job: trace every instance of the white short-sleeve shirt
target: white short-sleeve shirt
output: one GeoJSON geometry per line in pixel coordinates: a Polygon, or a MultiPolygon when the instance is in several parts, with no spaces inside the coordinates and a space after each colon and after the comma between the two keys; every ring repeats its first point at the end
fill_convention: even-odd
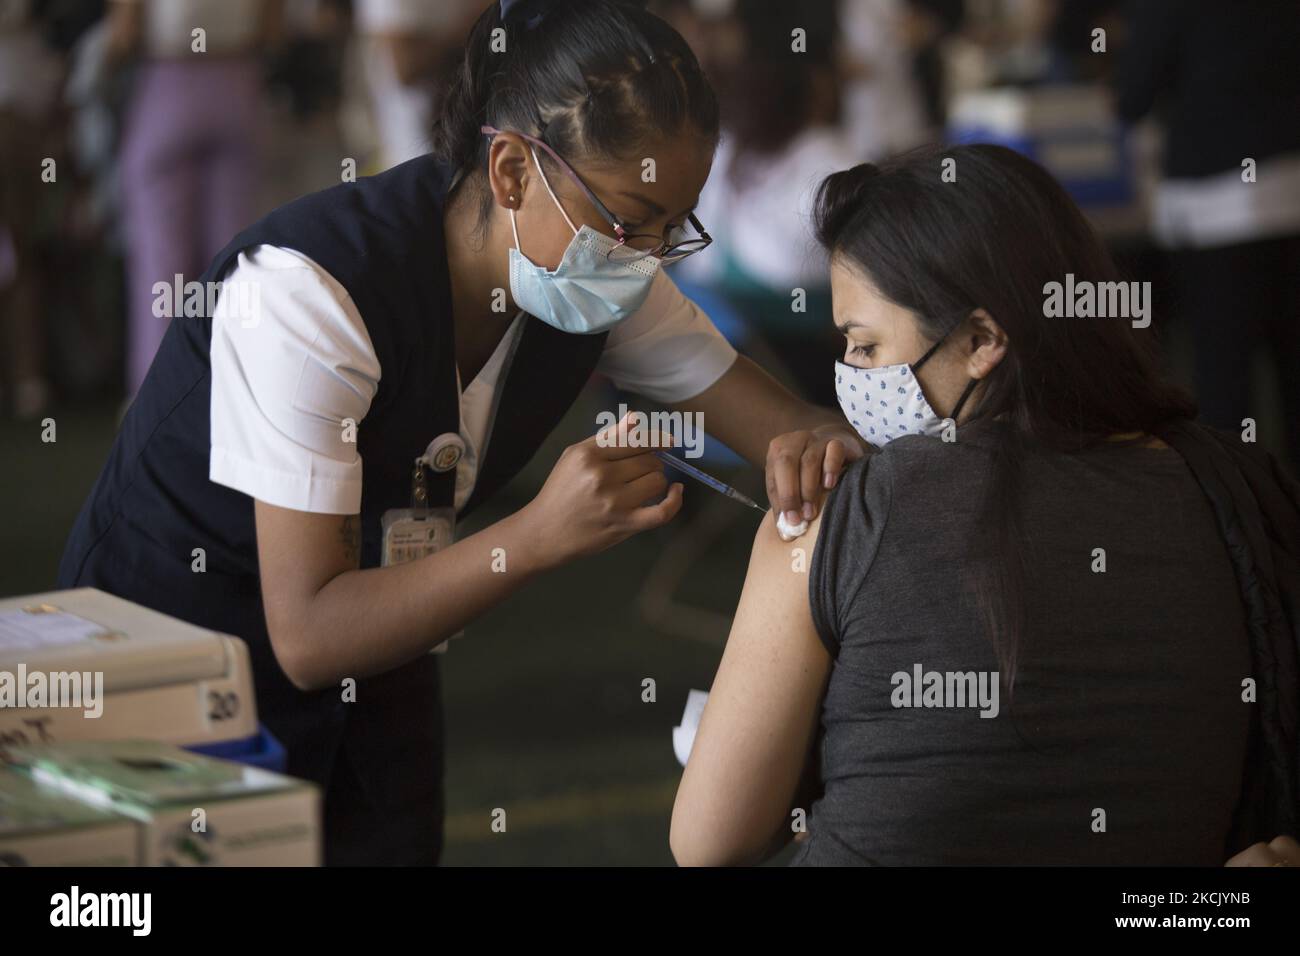
{"type": "MultiPolygon", "coordinates": [[[[214,312],[210,359],[212,371],[210,480],[272,505],[313,513],[358,514],[361,502],[362,465],[356,444],[339,440],[346,419],[361,424],[377,391],[382,371],[362,317],[345,289],[319,265],[296,251],[265,245],[242,251],[224,279],[225,284],[245,283],[259,291],[256,321],[237,307],[238,296],[222,296],[214,312]]],[[[597,367],[620,387],[659,402],[681,402],[705,391],[730,368],[737,354],[697,306],[685,298],[665,273],[660,272],[642,309],[612,329],[597,367]]],[[[491,431],[497,387],[525,320],[518,315],[492,356],[460,396],[460,433],[467,450],[457,468],[455,505],[458,510],[469,500],[491,431]]]]}

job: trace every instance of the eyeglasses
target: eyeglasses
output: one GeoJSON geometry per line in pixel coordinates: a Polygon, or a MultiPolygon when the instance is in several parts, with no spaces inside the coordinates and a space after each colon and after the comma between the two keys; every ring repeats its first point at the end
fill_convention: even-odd
{"type": "MultiPolygon", "coordinates": [[[[632,234],[617,216],[609,210],[577,174],[550,146],[540,139],[521,133],[514,133],[528,142],[543,149],[579,188],[611,227],[619,244],[611,249],[607,256],[613,261],[631,262],[652,256],[659,258],[663,264],[670,265],[707,248],[713,240],[693,213],[688,216],[688,222],[698,235],[687,237],[685,226],[676,227],[669,238],[648,234],[632,234]],[[646,243],[653,243],[650,247],[638,248],[646,243]]],[[[502,130],[486,125],[481,127],[483,135],[492,136],[502,134],[502,130]]]]}

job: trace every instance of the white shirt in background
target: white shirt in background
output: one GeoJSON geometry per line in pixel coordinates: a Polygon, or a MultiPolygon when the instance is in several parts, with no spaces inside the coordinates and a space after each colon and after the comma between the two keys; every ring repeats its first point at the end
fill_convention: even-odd
{"type": "Polygon", "coordinates": [[[903,41],[903,19],[905,12],[903,0],[840,0],[841,28],[846,57],[868,69],[871,75],[846,84],[843,101],[843,122],[861,162],[875,162],[919,144],[926,138],[926,120],[923,102],[910,54],[903,41]]]}
{"type": "MultiPolygon", "coordinates": [[[[362,318],[343,286],[314,262],[296,251],[260,245],[240,254],[224,283],[251,283],[261,292],[256,324],[223,307],[237,296],[220,298],[214,317],[210,356],[212,370],[210,479],[272,505],[307,512],[331,514],[359,514],[362,490],[362,464],[356,445],[341,441],[341,423],[349,418],[361,427],[383,374],[362,318]]],[[[611,331],[596,369],[625,389],[664,403],[685,400],[705,391],[730,368],[737,354],[703,313],[661,271],[643,308],[611,331]]],[[[492,429],[496,394],[524,322],[518,316],[491,357],[460,395],[460,433],[467,449],[456,470],[455,508],[462,509],[472,493],[492,429]]],[[[419,441],[426,444],[438,436],[420,435],[419,441]]]]}
{"type": "Polygon", "coordinates": [[[714,236],[719,248],[684,261],[678,268],[693,281],[706,282],[717,281],[719,268],[727,257],[752,279],[783,295],[795,288],[824,288],[829,282],[829,266],[824,252],[815,240],[812,217],[816,191],[826,176],[861,162],[845,135],[832,127],[816,127],[800,133],[788,146],[771,156],[748,156],[739,179],[730,176],[735,142],[724,136],[709,179],[702,193],[697,214],[705,228],[714,236]]]}
{"type": "MultiPolygon", "coordinates": [[[[354,24],[358,32],[373,35],[420,33],[443,31],[462,17],[468,0],[354,0],[353,8],[354,24]]],[[[475,0],[471,5],[476,8],[484,5],[475,0]]]]}
{"type": "Polygon", "coordinates": [[[1278,237],[1300,234],[1300,152],[1269,157],[1258,162],[1254,182],[1243,182],[1243,169],[1231,169],[1219,174],[1192,179],[1163,179],[1156,188],[1153,204],[1153,235],[1165,248],[1214,248],[1278,237]]]}
{"type": "Polygon", "coordinates": [[[404,85],[399,79],[391,51],[379,38],[390,36],[417,36],[444,32],[465,18],[467,5],[482,6],[479,0],[413,0],[354,0],[354,23],[358,34],[357,50],[369,95],[375,132],[382,155],[380,166],[387,168],[426,153],[429,148],[438,93],[428,84],[404,85]]]}

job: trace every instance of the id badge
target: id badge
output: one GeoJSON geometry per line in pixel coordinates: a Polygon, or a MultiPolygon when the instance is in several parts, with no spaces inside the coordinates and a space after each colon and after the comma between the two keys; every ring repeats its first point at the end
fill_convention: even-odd
{"type": "Polygon", "coordinates": [[[455,513],[451,507],[415,509],[391,509],[382,515],[382,553],[381,566],[385,567],[419,559],[439,551],[451,544],[454,537],[455,513]]]}
{"type": "MultiPolygon", "coordinates": [[[[386,567],[416,560],[437,552],[450,545],[454,541],[455,509],[448,507],[393,509],[382,514],[382,527],[381,566],[386,567]]],[[[462,635],[463,631],[435,646],[429,653],[445,653],[451,639],[462,635]]]]}

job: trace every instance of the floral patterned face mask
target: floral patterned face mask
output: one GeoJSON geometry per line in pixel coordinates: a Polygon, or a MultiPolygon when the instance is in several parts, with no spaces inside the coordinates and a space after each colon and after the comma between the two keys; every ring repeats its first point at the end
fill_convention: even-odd
{"type": "Polygon", "coordinates": [[[947,337],[946,333],[916,362],[910,365],[905,363],[874,368],[861,368],[836,361],[836,392],[843,413],[864,440],[879,447],[896,438],[906,435],[940,435],[947,421],[954,421],[976,386],[977,380],[971,379],[948,419],[938,416],[926,398],[915,373],[935,352],[947,337]]]}

